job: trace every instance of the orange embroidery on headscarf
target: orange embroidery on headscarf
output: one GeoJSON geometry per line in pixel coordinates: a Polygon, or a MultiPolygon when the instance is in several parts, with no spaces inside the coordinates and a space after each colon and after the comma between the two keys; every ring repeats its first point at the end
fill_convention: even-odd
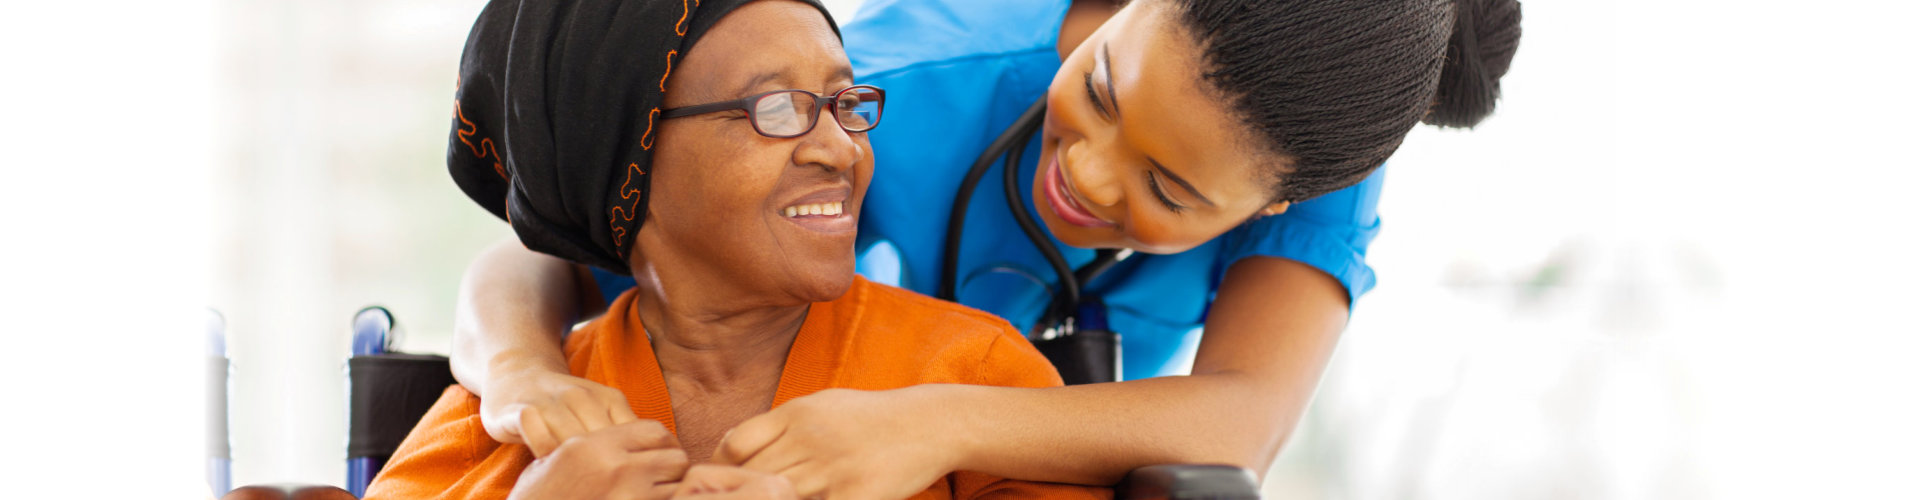
{"type": "Polygon", "coordinates": [[[460,102],[456,99],[455,106],[456,116],[463,126],[456,132],[460,141],[468,146],[475,156],[482,159],[491,157],[494,161],[493,166],[496,173],[503,179],[508,178],[492,140],[482,137],[477,145],[469,138],[477,134],[477,124],[465,118],[460,102]]]}
{"type": "Polygon", "coordinates": [[[610,211],[609,222],[611,227],[610,231],[617,248],[624,251],[624,243],[627,239],[626,228],[626,223],[630,223],[637,215],[638,207],[641,200],[641,190],[633,185],[639,177],[647,174],[635,163],[630,163],[626,179],[619,192],[623,200],[630,200],[630,204],[626,206],[615,205],[610,211]]]}
{"type": "Polygon", "coordinates": [[[666,57],[667,63],[666,70],[661,78],[659,87],[662,92],[666,91],[665,87],[667,80],[671,73],[673,62],[673,57],[677,54],[677,50],[670,50],[666,57]]]}
{"type": "Polygon", "coordinates": [[[648,119],[648,128],[641,140],[641,144],[644,150],[650,150],[654,142],[652,134],[656,117],[660,114],[660,109],[656,107],[649,112],[648,119]]]}
{"type": "MultiPolygon", "coordinates": [[[[687,3],[687,0],[683,0],[683,14],[675,26],[676,35],[683,36],[687,33],[684,24],[690,13],[687,3]]],[[[698,5],[697,0],[694,5],[698,5]]]]}
{"type": "MultiPolygon", "coordinates": [[[[609,215],[610,233],[622,258],[626,256],[627,250],[624,245],[628,236],[625,224],[631,223],[638,214],[642,192],[633,185],[639,177],[647,174],[635,163],[630,163],[626,179],[619,192],[622,199],[630,202],[625,207],[617,203],[610,210],[609,215]]],[[[642,136],[640,143],[644,151],[650,151],[655,141],[653,134],[656,122],[661,112],[660,108],[654,107],[648,113],[647,129],[642,136]]],[[[674,26],[675,35],[685,37],[687,30],[685,23],[692,13],[687,0],[682,0],[683,13],[674,26]]],[[[666,55],[667,66],[660,79],[659,87],[662,92],[666,92],[666,84],[671,74],[674,57],[678,54],[678,50],[670,50],[666,55]]],[[[700,5],[700,0],[693,0],[691,5],[695,7],[700,5]]]]}

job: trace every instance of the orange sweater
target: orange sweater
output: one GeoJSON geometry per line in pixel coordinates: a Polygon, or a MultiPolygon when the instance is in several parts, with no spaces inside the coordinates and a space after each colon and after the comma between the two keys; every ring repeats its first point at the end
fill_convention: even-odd
{"type": "MultiPolygon", "coordinates": [[[[1004,320],[980,311],[857,278],[848,292],[836,301],[812,304],[790,351],[773,403],[776,407],[798,397],[830,388],[881,390],[930,383],[948,383],[1026,387],[1059,386],[1062,382],[1048,361],[1004,320]]],[[[491,439],[481,425],[478,399],[458,385],[450,387],[416,427],[367,490],[366,499],[505,498],[533,457],[525,445],[504,445],[491,439]]],[[[565,347],[572,374],[622,390],[637,416],[662,422],[671,432],[674,428],[671,400],[634,305],[635,293],[630,291],[614,301],[607,314],[570,335],[565,347]]],[[[1106,500],[1112,496],[1109,489],[1006,480],[967,471],[949,474],[912,498],[919,500],[994,498],[1043,498],[1106,500]]]]}

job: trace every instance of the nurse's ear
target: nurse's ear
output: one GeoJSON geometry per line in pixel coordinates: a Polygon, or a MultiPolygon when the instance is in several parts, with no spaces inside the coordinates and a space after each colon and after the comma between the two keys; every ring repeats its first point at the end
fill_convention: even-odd
{"type": "Polygon", "coordinates": [[[1269,205],[1256,212],[1249,220],[1249,222],[1270,216],[1279,215],[1287,211],[1291,205],[1291,201],[1281,201],[1269,205]]]}

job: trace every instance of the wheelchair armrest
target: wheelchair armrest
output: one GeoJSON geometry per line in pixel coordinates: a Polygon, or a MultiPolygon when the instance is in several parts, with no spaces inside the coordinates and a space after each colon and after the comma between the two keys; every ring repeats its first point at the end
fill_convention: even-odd
{"type": "Polygon", "coordinates": [[[1148,466],[1133,470],[1115,487],[1115,500],[1259,500],[1259,492],[1253,474],[1245,469],[1228,465],[1207,465],[1180,464],[1148,466]]]}
{"type": "Polygon", "coordinates": [[[448,387],[457,383],[451,373],[448,359],[444,356],[388,353],[384,354],[354,356],[348,360],[349,396],[349,424],[348,457],[384,457],[393,453],[417,423],[439,399],[448,387]]]}

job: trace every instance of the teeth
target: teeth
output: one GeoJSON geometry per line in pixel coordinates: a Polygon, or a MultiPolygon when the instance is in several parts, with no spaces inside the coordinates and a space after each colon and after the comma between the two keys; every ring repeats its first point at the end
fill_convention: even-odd
{"type": "Polygon", "coordinates": [[[829,203],[807,204],[787,207],[782,210],[784,216],[789,217],[793,217],[813,215],[832,216],[837,216],[844,212],[844,202],[833,202],[829,203]]]}

